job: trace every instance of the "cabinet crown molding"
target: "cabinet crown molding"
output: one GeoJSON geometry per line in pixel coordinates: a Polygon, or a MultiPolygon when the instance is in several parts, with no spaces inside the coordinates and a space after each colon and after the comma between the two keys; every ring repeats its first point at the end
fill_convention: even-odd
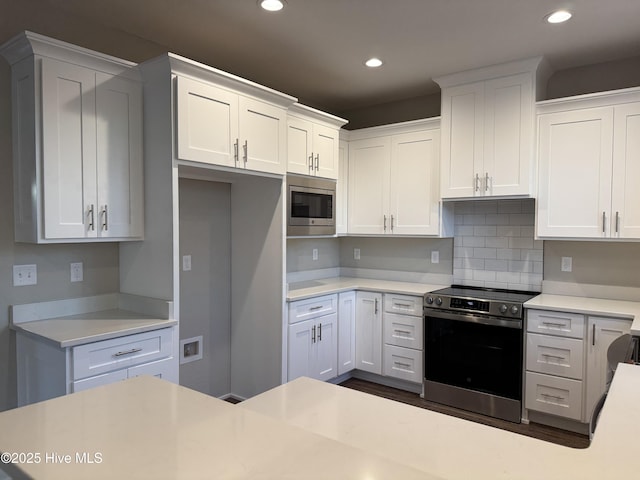
{"type": "Polygon", "coordinates": [[[633,87],[622,89],[585,94],[547,100],[536,103],[536,109],[538,114],[543,114],[558,111],[563,111],[577,109],[602,107],[640,101],[640,87],[633,87]]]}
{"type": "Polygon", "coordinates": [[[532,74],[538,71],[538,83],[544,84],[552,72],[550,67],[542,55],[525,59],[509,62],[468,70],[433,78],[433,79],[441,88],[445,88],[512,75],[531,72],[532,74]]]}
{"type": "Polygon", "coordinates": [[[6,42],[0,48],[0,53],[8,62],[12,66],[21,61],[32,56],[46,57],[88,67],[106,73],[117,75],[122,74],[134,79],[139,79],[140,75],[136,67],[136,63],[105,54],[29,31],[24,31],[6,42]]]}
{"type": "Polygon", "coordinates": [[[288,113],[294,116],[300,116],[324,123],[331,127],[339,128],[348,123],[348,120],[316,109],[299,103],[294,103],[289,109],[288,113]]]}

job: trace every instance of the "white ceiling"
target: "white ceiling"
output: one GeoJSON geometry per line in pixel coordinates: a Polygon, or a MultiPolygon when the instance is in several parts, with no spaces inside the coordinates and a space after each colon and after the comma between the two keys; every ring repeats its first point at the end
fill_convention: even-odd
{"type": "Polygon", "coordinates": [[[302,102],[334,112],[338,112],[438,92],[433,77],[468,69],[543,54],[556,70],[626,58],[640,55],[640,0],[287,0],[287,7],[279,13],[268,13],[259,8],[256,0],[42,0],[49,7],[106,27],[124,31],[172,51],[298,97],[302,102]],[[543,16],[560,7],[572,9],[574,17],[564,25],[550,25],[543,21],[543,16]],[[378,56],[385,61],[385,66],[374,71],[363,66],[363,62],[368,56],[378,56]]]}

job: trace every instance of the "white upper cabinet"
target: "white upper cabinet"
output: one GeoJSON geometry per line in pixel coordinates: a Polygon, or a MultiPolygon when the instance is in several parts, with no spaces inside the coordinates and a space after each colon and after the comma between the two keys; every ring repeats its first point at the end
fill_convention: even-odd
{"type": "Polygon", "coordinates": [[[537,236],[551,238],[640,239],[640,194],[635,184],[640,170],[640,89],[628,89],[604,94],[594,94],[539,103],[539,119],[538,149],[539,163],[539,184],[537,222],[537,236]]]}
{"type": "Polygon", "coordinates": [[[287,143],[288,147],[287,164],[287,171],[292,173],[336,179],[339,173],[339,137],[340,127],[345,124],[347,120],[295,103],[289,110],[287,125],[287,143]]]}
{"type": "Polygon", "coordinates": [[[348,178],[348,234],[358,234],[439,235],[441,231],[441,222],[439,194],[439,167],[440,135],[438,119],[359,130],[351,132],[348,156],[349,165],[348,178]]]}
{"type": "Polygon", "coordinates": [[[143,202],[142,111],[142,88],[139,74],[134,64],[27,32],[4,45],[2,52],[12,66],[12,108],[13,112],[15,237],[17,241],[37,243],[138,240],[143,238],[144,217],[143,202]]]}
{"type": "Polygon", "coordinates": [[[441,184],[441,198],[463,198],[493,196],[532,196],[535,166],[534,159],[534,105],[538,92],[537,85],[545,81],[548,74],[546,66],[541,57],[458,73],[435,79],[442,89],[442,115],[441,184]]]}
{"type": "Polygon", "coordinates": [[[219,166],[239,168],[267,173],[284,174],[286,167],[286,108],[243,95],[205,80],[196,80],[183,76],[177,76],[177,155],[179,159],[219,166]]]}

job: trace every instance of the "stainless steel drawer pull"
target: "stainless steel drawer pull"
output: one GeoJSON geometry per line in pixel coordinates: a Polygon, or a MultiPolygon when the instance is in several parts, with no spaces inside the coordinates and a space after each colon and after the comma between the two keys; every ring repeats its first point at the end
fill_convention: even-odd
{"type": "Polygon", "coordinates": [[[564,360],[566,358],[563,356],[561,356],[549,354],[543,354],[545,353],[541,354],[544,357],[560,359],[564,360]]]}
{"type": "Polygon", "coordinates": [[[411,366],[410,364],[399,362],[395,361],[397,362],[393,362],[398,366],[404,367],[406,368],[410,368],[411,366]]]}
{"type": "Polygon", "coordinates": [[[565,397],[553,395],[548,394],[544,393],[542,393],[540,394],[544,397],[551,398],[558,400],[565,400],[565,397]]]}
{"type": "Polygon", "coordinates": [[[133,348],[133,349],[126,351],[116,352],[118,353],[113,354],[114,357],[118,357],[126,355],[128,355],[142,351],[142,348],[133,348]]]}
{"type": "Polygon", "coordinates": [[[412,304],[400,303],[394,303],[394,306],[411,308],[412,306],[412,304]]]}
{"type": "Polygon", "coordinates": [[[547,322],[542,322],[543,325],[559,327],[563,327],[566,325],[561,323],[547,322]]]}
{"type": "Polygon", "coordinates": [[[410,335],[411,333],[410,331],[404,330],[396,330],[395,329],[396,333],[401,334],[410,335]]]}
{"type": "Polygon", "coordinates": [[[320,305],[312,307],[308,310],[313,311],[314,311],[318,310],[322,308],[322,305],[320,305]]]}

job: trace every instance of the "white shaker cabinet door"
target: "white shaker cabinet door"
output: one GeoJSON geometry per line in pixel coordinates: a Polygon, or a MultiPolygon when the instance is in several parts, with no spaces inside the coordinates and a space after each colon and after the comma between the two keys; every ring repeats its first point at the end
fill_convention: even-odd
{"type": "Polygon", "coordinates": [[[352,141],[349,146],[349,166],[348,233],[353,234],[383,234],[390,230],[390,219],[386,212],[388,203],[389,181],[389,166],[391,150],[390,136],[377,138],[352,141]]]}
{"type": "Polygon", "coordinates": [[[144,220],[143,197],[142,114],[142,89],[140,83],[123,78],[97,73],[96,77],[97,149],[97,188],[98,196],[96,217],[97,221],[96,228],[100,237],[139,237],[143,235],[144,220]]]}
{"type": "Polygon", "coordinates": [[[93,217],[97,222],[96,160],[95,71],[71,64],[45,58],[42,61],[42,136],[43,140],[42,169],[44,196],[44,234],[47,239],[96,237],[98,228],[90,222],[93,217]]]}
{"type": "Polygon", "coordinates": [[[287,121],[287,171],[293,173],[311,175],[313,170],[312,146],[313,124],[309,121],[294,117],[289,117],[287,121]]]}
{"type": "Polygon", "coordinates": [[[482,181],[481,177],[484,133],[483,129],[484,119],[484,81],[476,83],[443,89],[442,98],[442,119],[441,130],[442,134],[441,193],[442,198],[471,197],[481,195],[482,181]]]}
{"type": "Polygon", "coordinates": [[[354,369],[356,361],[356,317],[356,292],[339,293],[338,310],[338,375],[341,375],[354,369]]]}
{"type": "Polygon", "coordinates": [[[286,170],[287,140],[287,117],[284,109],[256,100],[241,96],[239,96],[239,125],[240,137],[238,166],[252,170],[271,173],[284,174],[286,170]]]}
{"type": "Polygon", "coordinates": [[[316,319],[316,335],[315,342],[312,349],[312,358],[313,364],[312,378],[324,381],[328,380],[337,376],[337,347],[338,335],[337,314],[333,313],[316,319]]]}
{"type": "Polygon", "coordinates": [[[312,320],[308,320],[290,325],[288,335],[288,382],[302,376],[310,376],[311,372],[311,368],[312,328],[315,322],[312,320]]]}
{"type": "Polygon", "coordinates": [[[613,107],[602,107],[547,114],[539,116],[539,192],[537,218],[537,234],[542,237],[585,237],[596,238],[609,236],[609,226],[611,206],[611,180],[613,148],[613,107]]]}
{"type": "Polygon", "coordinates": [[[326,127],[315,123],[313,130],[313,153],[316,158],[315,175],[322,177],[334,179],[338,179],[339,161],[339,129],[326,127]]]}
{"type": "Polygon", "coordinates": [[[238,144],[238,95],[232,92],[212,85],[182,77],[177,77],[177,154],[179,159],[187,160],[225,166],[236,166],[238,144]]]}
{"type": "Polygon", "coordinates": [[[640,178],[640,102],[615,106],[614,131],[614,144],[613,177],[611,225],[612,236],[616,238],[640,238],[640,189],[637,182],[640,178]]]}
{"type": "Polygon", "coordinates": [[[439,165],[440,161],[439,130],[427,130],[416,132],[396,135],[392,137],[391,151],[390,186],[389,223],[390,231],[394,234],[437,235],[439,231],[439,165]]]}
{"type": "Polygon", "coordinates": [[[360,370],[366,371],[377,374],[382,374],[382,295],[378,293],[366,292],[357,292],[356,297],[356,368],[360,370]]]}

